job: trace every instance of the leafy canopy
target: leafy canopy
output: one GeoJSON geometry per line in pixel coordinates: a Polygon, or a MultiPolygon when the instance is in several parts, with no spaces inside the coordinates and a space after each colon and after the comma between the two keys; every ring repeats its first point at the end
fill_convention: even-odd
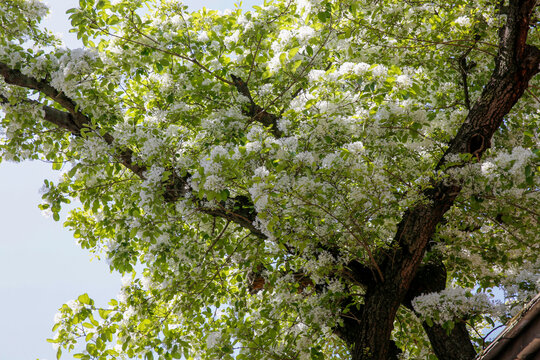
{"type": "MultiPolygon", "coordinates": [[[[425,262],[434,257],[443,260],[447,271],[447,290],[414,299],[414,310],[400,308],[394,326],[393,339],[409,358],[434,358],[420,321],[452,329],[455,323],[466,320],[476,348],[483,346],[482,332],[513,315],[539,289],[538,226],[540,159],[538,101],[534,84],[502,122],[482,160],[470,154],[452,155],[441,168],[437,165],[493,71],[498,48],[498,30],[505,20],[493,1],[372,1],[296,0],[269,1],[247,12],[238,7],[227,11],[202,10],[191,12],[177,0],[80,0],[79,7],[68,11],[74,29],[85,48],[67,50],[54,35],[37,27],[47,10],[38,0],[7,0],[0,3],[0,94],[4,113],[0,122],[0,158],[9,161],[42,159],[64,173],[60,183],[45,181],[42,209],[58,220],[62,204],[77,198],[82,206],[72,211],[66,223],[82,247],[107,258],[111,268],[125,275],[121,295],[102,308],[85,294],[59,309],[53,342],[60,349],[72,349],[77,341],[85,343],[79,359],[137,358],[337,359],[348,356],[349,348],[337,330],[353,309],[362,306],[365,287],[348,276],[352,263],[362,265],[381,278],[379,257],[392,250],[398,225],[406,209],[430,201],[425,194],[436,182],[459,183],[462,190],[431,239],[425,262]],[[496,285],[505,292],[496,301],[491,294],[496,285]]],[[[538,31],[533,28],[528,42],[538,46],[538,31]]]]}

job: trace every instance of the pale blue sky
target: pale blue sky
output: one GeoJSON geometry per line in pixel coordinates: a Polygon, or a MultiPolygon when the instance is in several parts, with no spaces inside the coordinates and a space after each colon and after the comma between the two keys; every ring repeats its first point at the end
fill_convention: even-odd
{"type": "MultiPolygon", "coordinates": [[[[79,248],[69,231],[61,224],[43,216],[37,206],[42,201],[39,192],[44,179],[56,180],[59,172],[53,172],[49,164],[37,162],[11,163],[2,162],[0,166],[0,315],[2,322],[0,329],[0,360],[55,360],[55,352],[46,340],[52,336],[53,317],[62,304],[86,292],[99,303],[103,305],[116,296],[120,287],[120,275],[110,273],[107,263],[94,259],[92,254],[79,248]]],[[[62,34],[68,48],[81,47],[73,34],[68,33],[69,23],[64,11],[77,5],[79,0],[47,0],[51,13],[45,23],[49,29],[62,34]]],[[[204,7],[218,9],[233,8],[234,0],[201,1],[191,0],[183,2],[194,9],[204,7]]],[[[262,3],[262,0],[243,1],[244,8],[262,3]]],[[[61,359],[74,359],[66,354],[61,359]]]]}

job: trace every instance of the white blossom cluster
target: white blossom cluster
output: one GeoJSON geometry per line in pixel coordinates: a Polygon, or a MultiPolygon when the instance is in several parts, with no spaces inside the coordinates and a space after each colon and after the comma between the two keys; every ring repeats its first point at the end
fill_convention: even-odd
{"type": "Polygon", "coordinates": [[[419,296],[413,299],[412,303],[415,310],[423,319],[429,319],[433,322],[441,325],[447,322],[459,319],[463,319],[473,315],[486,313],[497,314],[500,312],[501,305],[495,302],[485,293],[478,292],[474,294],[471,290],[462,288],[448,288],[440,292],[425,294],[419,296]]]}
{"type": "Polygon", "coordinates": [[[497,152],[497,155],[482,162],[481,167],[482,176],[485,176],[493,187],[497,188],[504,178],[510,176],[515,183],[523,183],[525,180],[525,166],[535,157],[531,149],[526,149],[521,146],[515,146],[510,153],[502,151],[497,152]]]}
{"type": "Polygon", "coordinates": [[[526,261],[518,268],[509,269],[509,270],[505,272],[500,286],[504,291],[505,302],[507,303],[509,310],[509,317],[513,316],[529,301],[540,291],[540,260],[536,260],[536,262],[526,261]]]}
{"type": "Polygon", "coordinates": [[[79,48],[80,49],[68,50],[58,58],[58,71],[51,73],[50,85],[63,92],[67,95],[74,98],[78,98],[78,94],[77,91],[80,87],[91,86],[89,82],[85,82],[81,81],[81,77],[84,77],[92,73],[93,64],[99,57],[98,53],[94,50],[79,48]]]}
{"type": "Polygon", "coordinates": [[[5,25],[3,31],[7,35],[7,39],[16,38],[27,40],[32,39],[31,35],[36,32],[36,29],[31,26],[32,21],[38,21],[38,22],[46,16],[49,10],[45,3],[39,0],[11,1],[12,0],[3,2],[0,6],[0,15],[5,25]]]}

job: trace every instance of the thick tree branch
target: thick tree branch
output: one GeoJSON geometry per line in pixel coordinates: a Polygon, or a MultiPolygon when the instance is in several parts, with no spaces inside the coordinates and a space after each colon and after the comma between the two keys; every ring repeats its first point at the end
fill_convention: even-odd
{"type": "MultiPolygon", "coordinates": [[[[23,74],[19,70],[13,69],[4,63],[0,61],[0,74],[8,84],[26,88],[36,90],[47,96],[69,112],[66,113],[47,106],[43,106],[46,113],[46,120],[60,127],[69,131],[75,136],[81,136],[81,130],[86,129],[91,130],[91,120],[78,109],[76,103],[62,92],[49,85],[48,83],[23,74]]],[[[118,154],[121,163],[140,177],[144,178],[145,167],[138,165],[134,162],[134,156],[132,150],[126,148],[120,150],[118,154]]],[[[113,145],[114,139],[109,133],[105,133],[102,137],[109,145],[113,145]]]]}
{"type": "MultiPolygon", "coordinates": [[[[453,204],[461,189],[459,184],[447,184],[438,180],[424,195],[428,200],[405,211],[394,238],[392,250],[383,256],[380,266],[384,274],[385,281],[367,289],[363,308],[358,320],[359,327],[354,345],[351,350],[353,360],[368,359],[384,360],[392,358],[389,342],[397,309],[403,301],[425,253],[429,241],[446,212],[453,204]]],[[[495,62],[495,69],[481,96],[472,107],[470,112],[439,163],[437,169],[444,168],[449,155],[470,153],[479,159],[490,145],[491,138],[500,125],[502,121],[527,88],[529,80],[539,71],[540,59],[540,51],[535,47],[526,44],[530,16],[536,4],[536,0],[516,0],[509,3],[506,23],[500,30],[500,50],[495,62]]]]}
{"type": "MultiPolygon", "coordinates": [[[[68,111],[66,112],[39,103],[33,100],[24,101],[41,106],[45,112],[45,120],[69,132],[78,138],[85,129],[99,133],[99,128],[92,127],[92,123],[90,118],[78,110],[76,102],[45,82],[23,74],[18,70],[11,68],[4,63],[0,62],[0,74],[8,84],[39,91],[68,111]]],[[[266,237],[253,224],[256,217],[253,205],[247,197],[240,196],[220,204],[218,208],[200,207],[199,211],[213,216],[217,216],[236,223],[249,230],[255,235],[261,238],[266,237]]],[[[188,183],[189,174],[181,177],[174,172],[168,182],[164,183],[164,197],[166,201],[173,202],[180,198],[191,194],[192,190],[188,183]]],[[[116,149],[120,163],[129,169],[141,179],[145,179],[146,166],[137,164],[132,150],[128,148],[116,149]]],[[[114,146],[115,140],[111,134],[105,132],[102,137],[109,145],[114,146]]],[[[8,99],[2,96],[0,102],[9,103],[8,99]]]]}
{"type": "MultiPolygon", "coordinates": [[[[56,126],[60,128],[68,131],[72,133],[78,133],[79,129],[73,120],[73,116],[69,113],[61,111],[52,107],[44,105],[36,101],[32,100],[26,100],[23,102],[33,105],[40,106],[44,110],[45,114],[45,120],[56,126]]],[[[0,103],[7,105],[10,105],[9,99],[2,95],[0,95],[0,103]]]]}
{"type": "MultiPolygon", "coordinates": [[[[508,22],[501,31],[501,49],[500,54],[496,60],[496,67],[492,77],[449,146],[448,150],[437,166],[439,169],[447,162],[447,155],[467,153],[480,157],[489,146],[491,138],[501,123],[504,116],[508,113],[525,91],[531,78],[539,71],[540,57],[540,51],[536,48],[525,44],[528,19],[536,2],[532,0],[512,2],[511,12],[514,16],[508,15],[508,22]]],[[[449,185],[439,182],[424,194],[432,203],[428,205],[422,204],[406,211],[395,236],[395,243],[404,251],[414,257],[417,253],[423,255],[428,240],[434,232],[436,225],[442,220],[442,215],[453,203],[460,190],[460,185],[449,185]]],[[[407,273],[406,266],[401,263],[401,276],[412,279],[407,273]]],[[[395,269],[395,264],[387,264],[387,268],[395,269]]]]}
{"type": "Polygon", "coordinates": [[[6,83],[29,89],[37,90],[53,100],[71,114],[73,122],[77,126],[77,130],[71,132],[75,135],[79,135],[80,130],[89,124],[89,119],[79,111],[77,111],[75,102],[73,101],[64,94],[43,81],[38,80],[23,74],[18,70],[10,68],[7,64],[0,62],[0,75],[2,75],[6,83]]]}

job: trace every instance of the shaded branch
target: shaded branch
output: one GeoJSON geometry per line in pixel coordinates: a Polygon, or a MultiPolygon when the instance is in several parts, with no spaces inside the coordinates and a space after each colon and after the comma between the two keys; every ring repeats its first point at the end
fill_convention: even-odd
{"type": "MultiPolygon", "coordinates": [[[[78,134],[80,129],[75,122],[71,114],[40,103],[34,100],[24,100],[23,102],[28,104],[40,106],[44,111],[45,115],[44,119],[54,125],[60,128],[68,131],[74,134],[76,133],[78,134]]],[[[11,103],[4,95],[0,95],[0,103],[8,105],[11,103]]]]}
{"type": "Polygon", "coordinates": [[[462,76],[462,81],[464,93],[464,98],[466,107],[469,111],[471,108],[470,99],[468,87],[468,73],[473,66],[474,63],[469,64],[467,63],[466,54],[459,59],[459,69],[462,76]]]}
{"type": "Polygon", "coordinates": [[[462,76],[462,80],[464,91],[465,104],[468,110],[472,109],[471,108],[470,99],[468,87],[468,75],[469,71],[473,69],[476,65],[476,62],[467,63],[467,57],[477,44],[480,39],[480,35],[476,35],[474,39],[474,43],[466,50],[458,60],[459,70],[462,76]]]}
{"type": "Polygon", "coordinates": [[[283,136],[282,131],[278,129],[277,122],[279,117],[266,111],[261,107],[255,103],[252,97],[246,82],[239,77],[234,75],[231,75],[232,80],[234,85],[239,93],[249,99],[250,103],[248,107],[245,111],[245,115],[260,123],[264,126],[269,128],[274,136],[278,138],[283,136]]]}
{"type": "Polygon", "coordinates": [[[237,224],[250,231],[254,235],[262,239],[266,239],[267,236],[258,228],[255,226],[256,214],[252,201],[246,196],[240,195],[222,202],[221,202],[215,207],[200,206],[199,210],[209,215],[220,217],[237,224]]]}

